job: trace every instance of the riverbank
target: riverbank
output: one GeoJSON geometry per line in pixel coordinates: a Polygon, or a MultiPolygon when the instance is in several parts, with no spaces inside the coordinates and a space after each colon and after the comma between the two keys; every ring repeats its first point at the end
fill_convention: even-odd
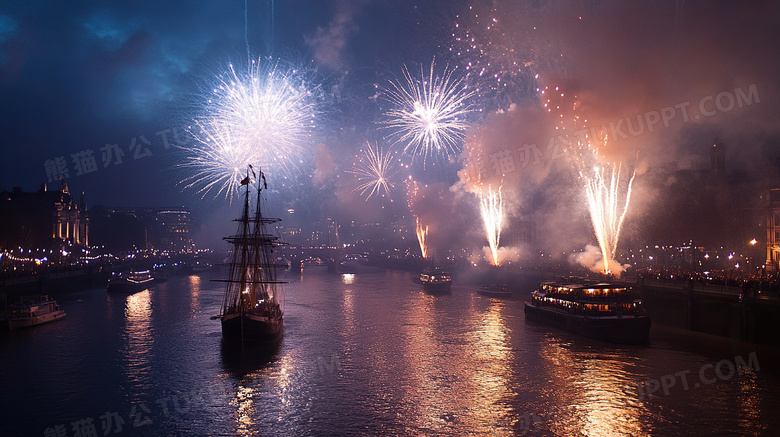
{"type": "Polygon", "coordinates": [[[705,286],[696,283],[676,284],[654,283],[637,284],[653,323],[678,328],[736,339],[753,343],[780,346],[780,339],[776,334],[780,329],[780,299],[770,293],[755,294],[737,287],[705,286]]]}

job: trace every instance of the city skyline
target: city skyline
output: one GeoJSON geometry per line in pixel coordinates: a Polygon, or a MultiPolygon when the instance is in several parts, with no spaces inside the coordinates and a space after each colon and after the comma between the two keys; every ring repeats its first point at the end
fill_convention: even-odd
{"type": "Polygon", "coordinates": [[[759,206],[764,183],[776,183],[778,148],[776,60],[773,54],[777,6],[765,1],[746,5],[669,2],[659,4],[512,2],[483,3],[406,1],[389,5],[363,1],[317,2],[295,1],[216,5],[170,5],[98,6],[87,1],[69,9],[13,2],[0,10],[0,91],[4,138],[0,190],[21,186],[26,192],[64,177],[74,192],[86,194],[87,204],[113,207],[185,205],[202,219],[202,229],[219,229],[237,213],[228,200],[203,197],[180,182],[190,176],[182,165],[197,142],[187,131],[196,131],[212,91],[231,66],[241,75],[252,60],[297,66],[318,101],[314,127],[299,144],[304,152],[287,175],[268,171],[271,188],[280,192],[273,209],[281,213],[293,208],[301,228],[327,219],[392,222],[417,216],[432,227],[428,242],[441,251],[458,243],[449,235],[466,228],[469,244],[478,252],[483,239],[473,176],[483,185],[502,186],[508,226],[533,220],[550,253],[595,243],[576,170],[576,142],[606,141],[599,158],[628,163],[637,173],[621,242],[638,246],[647,241],[692,239],[697,222],[712,235],[731,221],[709,217],[720,209],[704,202],[690,215],[690,200],[713,195],[722,206],[738,199],[746,209],[759,206]],[[355,191],[354,167],[366,142],[401,152],[409,147],[388,129],[387,114],[404,101],[387,97],[405,78],[415,79],[438,78],[450,70],[453,81],[469,90],[468,112],[461,116],[462,133],[455,132],[457,153],[426,162],[406,152],[393,157],[402,166],[385,195],[365,200],[355,191]],[[716,142],[724,144],[725,185],[703,189],[712,165],[709,148],[716,142]],[[418,181],[425,199],[410,213],[403,181],[409,176],[418,181]],[[680,190],[689,185],[703,192],[680,190]]]}

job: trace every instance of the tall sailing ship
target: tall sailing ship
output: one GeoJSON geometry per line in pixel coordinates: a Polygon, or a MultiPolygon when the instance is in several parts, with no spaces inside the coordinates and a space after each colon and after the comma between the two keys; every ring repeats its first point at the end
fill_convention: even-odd
{"type": "Polygon", "coordinates": [[[244,189],[242,216],[234,221],[238,222],[237,233],[224,239],[233,245],[228,278],[217,281],[226,283],[224,299],[220,315],[223,337],[226,342],[250,346],[272,345],[281,339],[283,330],[283,291],[282,286],[285,282],[277,280],[275,259],[272,254],[273,248],[284,244],[269,232],[269,225],[281,221],[281,219],[264,217],[262,213],[261,194],[267,187],[265,176],[260,170],[260,178],[257,177],[250,165],[246,177],[240,182],[244,189]],[[249,176],[250,170],[255,179],[257,195],[253,213],[250,196],[250,187],[253,183],[249,176]]]}

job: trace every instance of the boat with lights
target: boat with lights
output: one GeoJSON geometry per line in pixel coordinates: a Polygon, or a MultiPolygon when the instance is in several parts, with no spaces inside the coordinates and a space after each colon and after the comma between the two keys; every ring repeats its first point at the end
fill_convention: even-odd
{"type": "Polygon", "coordinates": [[[108,292],[124,293],[133,293],[141,291],[151,287],[155,280],[150,271],[148,269],[143,271],[133,271],[116,274],[108,280],[107,289],[108,292]]]}
{"type": "Polygon", "coordinates": [[[46,295],[28,296],[22,297],[19,301],[8,308],[6,316],[9,329],[12,330],[39,325],[64,318],[66,314],[64,310],[60,309],[55,300],[50,298],[46,295]]]}
{"type": "Polygon", "coordinates": [[[452,279],[451,275],[442,268],[440,267],[426,267],[420,275],[420,281],[422,284],[425,291],[429,293],[448,293],[451,291],[452,279]]]}
{"type": "Polygon", "coordinates": [[[615,343],[632,344],[642,344],[648,341],[651,322],[641,301],[631,286],[614,283],[598,283],[581,280],[565,279],[559,282],[544,282],[531,295],[531,301],[526,301],[524,311],[527,319],[541,322],[592,338],[615,343]]]}
{"type": "Polygon", "coordinates": [[[245,189],[242,216],[234,221],[238,222],[237,233],[224,239],[233,245],[228,278],[214,280],[226,283],[224,298],[220,315],[213,317],[221,320],[223,339],[228,343],[259,347],[277,345],[283,334],[283,281],[278,281],[276,271],[279,266],[272,254],[274,248],[283,245],[276,236],[271,235],[269,225],[279,222],[282,219],[263,217],[261,205],[261,193],[267,189],[266,177],[261,171],[258,178],[250,165],[246,177],[240,182],[245,189]],[[256,185],[257,194],[254,209],[250,198],[250,189],[251,185],[256,185]]]}

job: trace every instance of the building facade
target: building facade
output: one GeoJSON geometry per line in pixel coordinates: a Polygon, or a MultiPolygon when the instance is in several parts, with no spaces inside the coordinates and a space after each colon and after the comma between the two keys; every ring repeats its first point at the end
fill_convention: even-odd
{"type": "Polygon", "coordinates": [[[167,208],[121,207],[98,207],[93,208],[94,243],[105,247],[110,250],[123,251],[142,249],[147,250],[160,250],[180,253],[185,252],[191,252],[195,250],[194,239],[192,230],[193,222],[191,211],[183,207],[167,208]]]}
{"type": "Polygon", "coordinates": [[[767,238],[766,253],[766,259],[765,266],[768,271],[780,271],[780,265],[777,264],[780,260],[780,188],[769,189],[766,195],[767,210],[766,221],[767,238]]]}
{"type": "Polygon", "coordinates": [[[47,249],[61,248],[66,245],[89,246],[89,220],[83,194],[78,202],[73,198],[66,182],[62,181],[59,190],[50,191],[44,183],[38,192],[23,192],[20,187],[14,187],[11,192],[5,191],[0,194],[0,247],[11,248],[17,247],[47,249]]]}

